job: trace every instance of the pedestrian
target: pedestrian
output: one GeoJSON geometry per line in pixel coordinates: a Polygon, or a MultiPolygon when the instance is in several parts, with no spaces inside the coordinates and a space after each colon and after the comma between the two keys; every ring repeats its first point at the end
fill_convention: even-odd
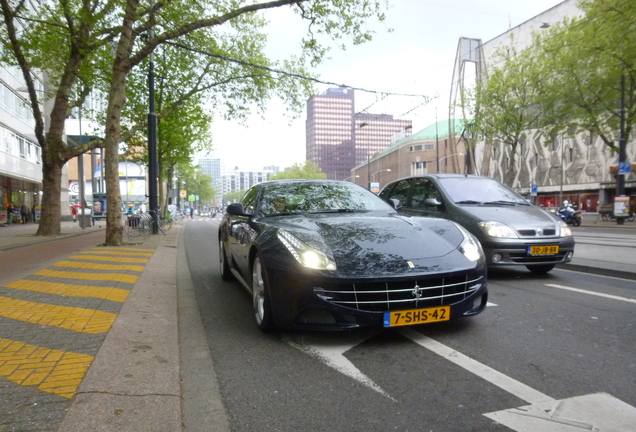
{"type": "Polygon", "coordinates": [[[6,207],[7,209],[7,225],[8,225],[12,224],[13,220],[13,206],[11,202],[9,202],[6,207]]]}
{"type": "Polygon", "coordinates": [[[23,225],[24,223],[25,225],[28,221],[28,209],[25,203],[23,201],[20,207],[20,212],[23,225]]]}
{"type": "Polygon", "coordinates": [[[73,216],[73,221],[76,222],[77,210],[78,209],[74,206],[72,206],[71,212],[72,218],[73,216]]]}

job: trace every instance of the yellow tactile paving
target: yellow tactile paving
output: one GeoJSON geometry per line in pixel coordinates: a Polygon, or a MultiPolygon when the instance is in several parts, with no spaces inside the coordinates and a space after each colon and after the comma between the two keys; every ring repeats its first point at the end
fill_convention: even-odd
{"type": "Polygon", "coordinates": [[[111,288],[83,285],[76,285],[42,281],[26,280],[17,280],[4,285],[4,287],[65,296],[74,297],[84,297],[99,298],[119,302],[124,302],[131,291],[118,288],[111,288]]]}
{"type": "Polygon", "coordinates": [[[68,261],[61,261],[54,264],[54,266],[58,267],[77,268],[85,269],[102,270],[127,270],[131,271],[142,272],[145,266],[133,265],[117,265],[113,264],[91,263],[68,261]]]}
{"type": "Polygon", "coordinates": [[[115,281],[129,283],[133,284],[137,282],[139,276],[116,273],[87,273],[68,271],[60,271],[44,269],[34,273],[34,275],[58,278],[73,279],[85,280],[102,281],[115,281]]]}
{"type": "Polygon", "coordinates": [[[50,349],[27,344],[17,341],[0,338],[0,376],[6,377],[7,380],[23,386],[36,386],[40,390],[67,398],[72,398],[75,394],[94,358],[93,356],[50,349]]]}
{"type": "Polygon", "coordinates": [[[90,250],[82,252],[88,254],[109,255],[122,256],[145,256],[149,257],[152,256],[152,252],[121,252],[109,250],[99,250],[90,250]]]}
{"type": "Polygon", "coordinates": [[[0,297],[0,316],[34,324],[57,327],[83,333],[98,334],[107,332],[111,327],[117,315],[113,313],[99,311],[91,309],[53,305],[3,297],[0,297]]]}
{"type": "Polygon", "coordinates": [[[109,256],[87,255],[76,255],[69,257],[72,259],[81,259],[97,261],[121,262],[132,263],[140,263],[144,264],[148,263],[149,259],[147,258],[120,257],[109,256]]]}

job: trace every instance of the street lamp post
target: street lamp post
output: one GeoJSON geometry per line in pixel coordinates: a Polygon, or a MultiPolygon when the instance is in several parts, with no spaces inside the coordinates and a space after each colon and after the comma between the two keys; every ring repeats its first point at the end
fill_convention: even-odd
{"type": "Polygon", "coordinates": [[[361,177],[358,175],[354,175],[356,176],[350,176],[345,178],[343,181],[346,181],[352,178],[357,178],[361,177]]]}
{"type": "Polygon", "coordinates": [[[437,173],[439,173],[439,162],[449,157],[456,156],[463,156],[466,154],[462,153],[456,153],[454,154],[448,155],[442,158],[438,158],[437,161],[437,173]]]}
{"type": "MultiPolygon", "coordinates": [[[[385,169],[379,170],[371,174],[371,179],[377,174],[378,174],[385,171],[387,172],[391,172],[391,170],[392,169],[389,168],[385,169]]],[[[378,183],[380,183],[380,178],[378,175],[378,183]]]]}

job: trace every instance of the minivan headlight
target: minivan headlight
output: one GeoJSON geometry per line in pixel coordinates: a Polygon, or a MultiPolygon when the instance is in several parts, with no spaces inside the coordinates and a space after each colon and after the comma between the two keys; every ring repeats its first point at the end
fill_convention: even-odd
{"type": "Polygon", "coordinates": [[[292,234],[284,229],[280,229],[278,232],[278,238],[300,264],[308,268],[320,270],[336,270],[336,264],[327,254],[322,251],[318,250],[307,245],[292,234]]]}
{"type": "Polygon", "coordinates": [[[501,238],[518,238],[518,237],[514,230],[507,225],[503,223],[495,221],[484,221],[479,223],[479,225],[484,231],[488,235],[492,237],[501,238]]]}
{"type": "Polygon", "coordinates": [[[563,221],[559,221],[560,228],[560,232],[562,237],[567,237],[572,236],[572,232],[569,226],[564,222],[563,221]]]}

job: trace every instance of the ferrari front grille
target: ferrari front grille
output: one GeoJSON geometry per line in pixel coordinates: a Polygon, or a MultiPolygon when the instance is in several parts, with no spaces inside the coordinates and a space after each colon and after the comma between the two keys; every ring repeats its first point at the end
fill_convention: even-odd
{"type": "Polygon", "coordinates": [[[330,303],[363,311],[384,311],[431,307],[455,304],[469,296],[480,288],[484,282],[484,276],[465,275],[461,276],[427,279],[415,279],[385,282],[369,282],[342,284],[328,284],[315,288],[316,294],[330,303]]]}

